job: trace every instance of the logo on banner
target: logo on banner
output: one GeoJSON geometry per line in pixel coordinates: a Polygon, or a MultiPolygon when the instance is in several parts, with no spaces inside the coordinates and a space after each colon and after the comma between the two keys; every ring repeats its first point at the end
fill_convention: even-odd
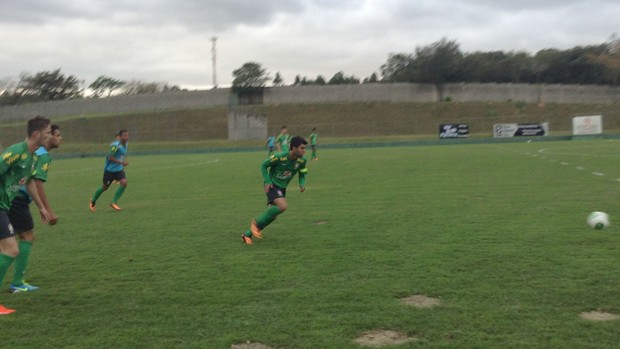
{"type": "Polygon", "coordinates": [[[469,138],[469,124],[441,124],[439,127],[439,139],[463,138],[469,138]]]}

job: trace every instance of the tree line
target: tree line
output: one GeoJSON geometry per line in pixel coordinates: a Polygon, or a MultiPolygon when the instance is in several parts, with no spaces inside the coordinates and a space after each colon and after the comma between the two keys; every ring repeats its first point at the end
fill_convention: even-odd
{"type": "MultiPolygon", "coordinates": [[[[619,86],[620,80],[620,40],[613,36],[609,42],[597,45],[575,47],[567,50],[543,49],[534,54],[522,51],[462,52],[457,41],[444,38],[427,46],[417,47],[414,52],[390,53],[386,62],[379,67],[379,74],[374,72],[364,79],[339,71],[328,79],[321,74],[313,78],[297,75],[290,86],[404,82],[434,84],[441,94],[443,85],[449,83],[525,83],[548,84],[589,84],[619,86]]],[[[23,73],[18,81],[6,80],[0,82],[0,105],[12,105],[32,102],[84,98],[83,82],[73,75],[66,75],[58,69],[31,74],[23,73]]],[[[88,86],[92,98],[101,98],[122,94],[126,95],[181,90],[178,86],[170,86],[166,83],[146,82],[137,80],[125,81],[102,75],[88,86]]],[[[232,88],[236,91],[266,87],[269,82],[273,86],[286,86],[285,82],[278,71],[272,79],[267,70],[258,62],[248,62],[232,72],[233,77],[232,88]]]]}

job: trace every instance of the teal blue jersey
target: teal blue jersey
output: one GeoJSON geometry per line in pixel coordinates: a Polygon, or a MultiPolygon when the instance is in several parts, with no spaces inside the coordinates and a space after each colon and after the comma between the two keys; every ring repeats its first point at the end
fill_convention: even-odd
{"type": "Polygon", "coordinates": [[[125,160],[127,149],[127,145],[123,145],[120,141],[111,142],[108,154],[106,158],[105,165],[105,171],[110,172],[116,172],[123,171],[124,167],[123,165],[109,160],[110,157],[113,157],[119,161],[123,162],[125,160]]]}

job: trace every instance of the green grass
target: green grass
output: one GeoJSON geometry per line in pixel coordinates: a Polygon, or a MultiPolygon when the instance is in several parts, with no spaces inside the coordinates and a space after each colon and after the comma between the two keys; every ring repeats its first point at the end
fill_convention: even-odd
{"type": "MultiPolygon", "coordinates": [[[[620,232],[617,224],[620,150],[617,140],[321,150],[319,160],[310,164],[307,192],[300,194],[294,181],[288,191],[289,210],[264,231],[265,238],[251,246],[242,245],[239,236],[265,205],[258,165],[265,154],[260,152],[129,157],[129,186],[120,203],[124,212],[114,212],[106,205],[114,192],[103,193],[97,213],[89,213],[86,202],[101,180],[102,158],[56,160],[52,165],[47,194],[62,220],[54,227],[39,225],[27,278],[42,289],[30,294],[0,294],[0,303],[18,309],[14,315],[0,317],[3,348],[223,348],[248,341],[289,348],[360,348],[351,341],[363,332],[375,329],[398,330],[420,339],[398,348],[616,348],[620,338],[617,321],[593,323],[579,319],[579,313],[596,309],[620,314],[618,259],[620,232]],[[441,304],[431,309],[417,309],[399,304],[398,298],[421,293],[441,300],[441,304]],[[588,212],[598,210],[609,212],[613,226],[601,232],[590,229],[585,222],[588,212]]],[[[2,285],[6,291],[12,270],[2,285]]]]}

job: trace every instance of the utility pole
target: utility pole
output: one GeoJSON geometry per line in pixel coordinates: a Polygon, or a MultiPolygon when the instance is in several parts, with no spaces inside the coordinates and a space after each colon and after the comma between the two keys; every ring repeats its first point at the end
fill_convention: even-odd
{"type": "Polygon", "coordinates": [[[216,89],[217,87],[217,75],[216,71],[217,59],[217,51],[216,47],[217,37],[216,38],[215,36],[211,38],[212,46],[211,50],[212,52],[212,76],[213,88],[216,89]]]}

